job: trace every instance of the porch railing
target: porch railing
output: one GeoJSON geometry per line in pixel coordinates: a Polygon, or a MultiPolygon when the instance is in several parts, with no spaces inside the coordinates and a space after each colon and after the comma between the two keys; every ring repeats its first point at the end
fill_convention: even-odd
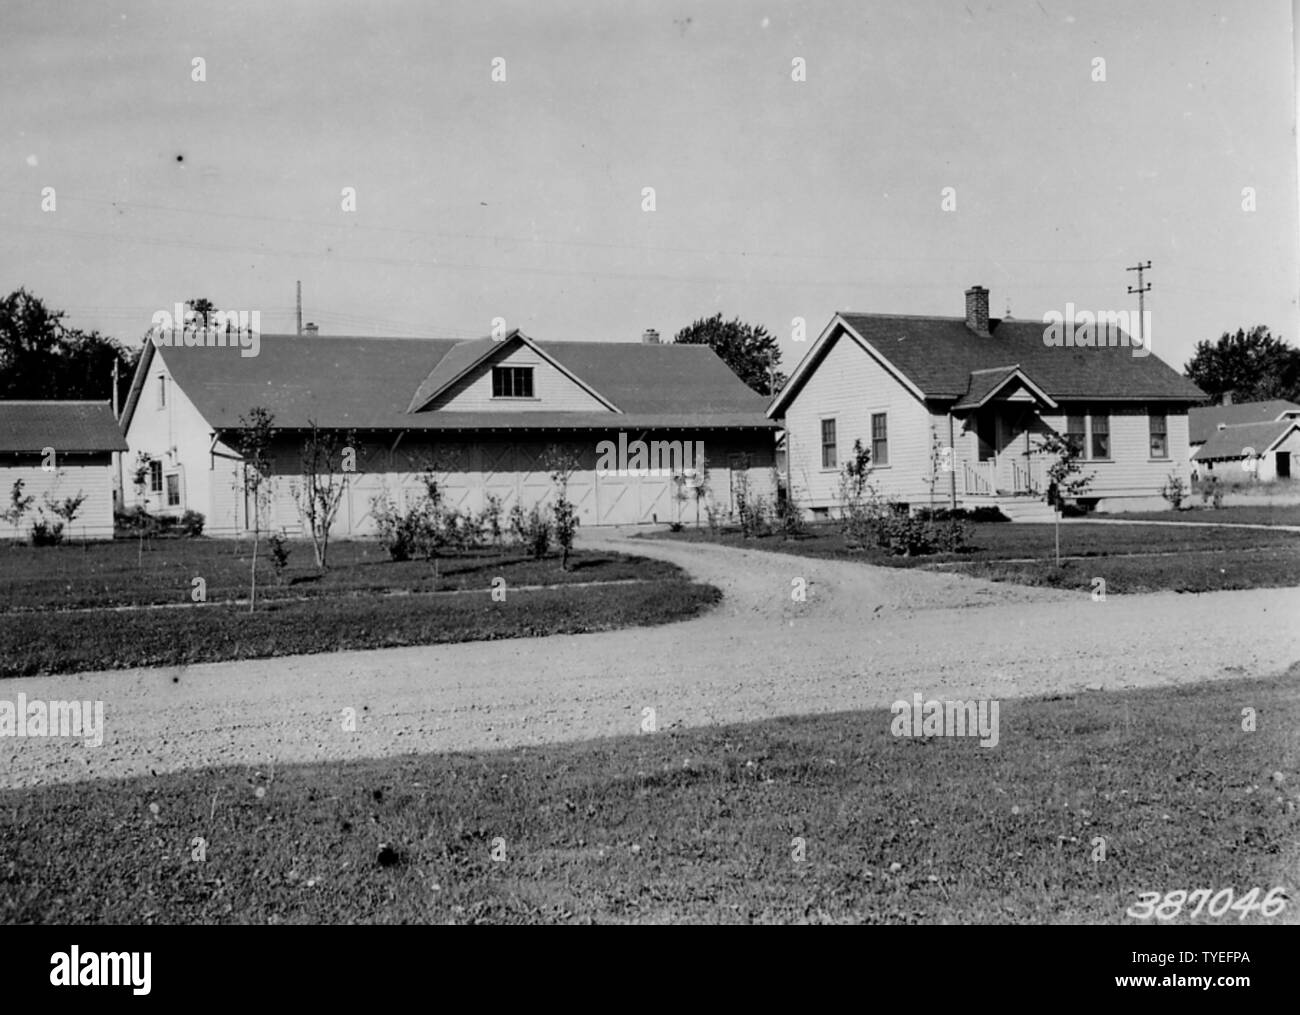
{"type": "Polygon", "coordinates": [[[963,462],[963,494],[974,496],[989,496],[993,495],[995,488],[990,470],[984,467],[987,463],[979,463],[963,462]]]}
{"type": "Polygon", "coordinates": [[[1013,491],[1017,494],[1035,494],[1041,492],[1039,470],[1036,463],[1030,460],[1012,461],[1013,481],[1013,491]]]}

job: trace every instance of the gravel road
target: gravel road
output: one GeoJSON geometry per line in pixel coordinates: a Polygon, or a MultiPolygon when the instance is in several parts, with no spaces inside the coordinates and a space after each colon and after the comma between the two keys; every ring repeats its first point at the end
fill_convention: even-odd
{"type": "Polygon", "coordinates": [[[725,592],[724,602],[707,616],[667,626],[602,633],[17,679],[0,682],[0,699],[103,700],[106,732],[100,748],[67,738],[0,739],[0,786],[11,787],[224,765],[285,763],[526,745],[639,732],[643,708],[655,708],[658,729],[882,706],[912,695],[999,698],[1090,688],[1111,689],[1277,673],[1300,658],[1300,588],[1110,597],[1094,603],[1088,594],[996,584],[963,577],[704,545],[627,538],[627,531],[584,532],[583,542],[674,561],[725,592]],[[807,602],[793,602],[794,579],[807,581],[807,602]],[[355,732],[344,730],[344,709],[355,709],[355,732]]]}

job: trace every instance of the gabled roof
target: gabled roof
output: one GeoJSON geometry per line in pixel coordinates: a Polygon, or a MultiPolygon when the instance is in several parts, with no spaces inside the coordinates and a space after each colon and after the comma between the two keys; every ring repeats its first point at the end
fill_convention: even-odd
{"type": "Polygon", "coordinates": [[[981,336],[968,328],[964,318],[850,313],[837,314],[798,366],[768,410],[770,416],[779,416],[835,341],[848,338],[876,357],[917,397],[945,401],[962,399],[971,388],[973,372],[1016,364],[1054,401],[1146,401],[1199,402],[1207,396],[1155,355],[1135,356],[1132,348],[1121,345],[1080,348],[1048,346],[1044,341],[1045,324],[1031,320],[990,319],[988,336],[981,336]]]}
{"type": "Polygon", "coordinates": [[[423,430],[502,428],[759,427],[772,429],[764,414],[766,398],[753,392],[706,346],[627,343],[538,342],[518,336],[593,393],[598,401],[618,408],[607,411],[470,412],[441,409],[410,411],[417,391],[426,406],[429,391],[444,390],[449,377],[461,377],[502,342],[426,339],[261,335],[258,356],[244,357],[240,348],[194,346],[157,347],[146,342],[122,421],[128,427],[156,355],[162,356],[180,388],[214,430],[234,429],[255,405],[268,409],[280,429],[307,428],[313,420],[318,426],[345,429],[423,430]],[[447,357],[453,357],[445,371],[439,368],[447,357]]]}
{"type": "Polygon", "coordinates": [[[59,453],[76,453],[126,451],[127,446],[108,402],[80,401],[44,401],[0,400],[0,452],[41,453],[45,447],[52,447],[59,453]]]}
{"type": "Polygon", "coordinates": [[[1300,413],[1300,405],[1283,399],[1196,407],[1189,409],[1189,443],[1196,444],[1204,442],[1220,424],[1231,425],[1277,421],[1286,412],[1300,413]]]}
{"type": "Polygon", "coordinates": [[[1295,420],[1284,420],[1267,422],[1230,425],[1214,431],[1196,452],[1193,458],[1202,461],[1224,459],[1235,459],[1245,457],[1248,448],[1256,455],[1268,453],[1294,430],[1300,429],[1300,423],[1295,420]]]}
{"type": "Polygon", "coordinates": [[[494,355],[504,355],[506,350],[522,344],[530,348],[611,411],[619,411],[617,407],[556,360],[540,345],[515,328],[500,340],[488,337],[462,342],[453,347],[437,364],[421,384],[408,406],[408,412],[417,412],[425,408],[439,395],[494,355]]]}
{"type": "Polygon", "coordinates": [[[1018,363],[1008,366],[976,370],[971,372],[967,391],[953,407],[956,411],[979,408],[1010,384],[1014,382],[1024,386],[1035,398],[1051,408],[1055,408],[1058,404],[1026,375],[1018,363]]]}

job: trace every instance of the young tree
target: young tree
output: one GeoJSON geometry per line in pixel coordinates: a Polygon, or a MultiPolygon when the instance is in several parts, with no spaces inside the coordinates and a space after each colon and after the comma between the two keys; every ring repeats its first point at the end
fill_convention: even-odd
{"type": "Polygon", "coordinates": [[[1081,463],[1084,448],[1079,444],[1056,432],[1050,432],[1042,437],[1034,452],[1052,459],[1047,468],[1048,486],[1046,500],[1055,508],[1055,544],[1056,566],[1061,567],[1060,548],[1060,520],[1065,498],[1078,496],[1086,491],[1092,480],[1092,475],[1082,475],[1083,467],[1081,463]]]}
{"type": "Polygon", "coordinates": [[[770,396],[782,387],[786,378],[778,370],[781,354],[777,339],[762,326],[749,325],[735,318],[727,323],[719,312],[710,318],[700,319],[677,333],[673,341],[678,344],[700,344],[709,346],[737,376],[756,392],[770,396]]]}
{"type": "Polygon", "coordinates": [[[262,514],[269,507],[272,488],[272,472],[271,449],[276,432],[273,426],[273,415],[261,407],[256,407],[240,419],[240,429],[237,446],[243,461],[243,484],[246,495],[251,499],[254,537],[250,581],[250,612],[255,611],[257,566],[262,514]]]}
{"type": "Polygon", "coordinates": [[[22,519],[30,508],[35,499],[34,495],[24,495],[22,491],[25,484],[23,479],[16,479],[11,489],[9,506],[0,512],[0,520],[16,528],[20,528],[22,519]]]}
{"type": "Polygon", "coordinates": [[[147,453],[142,451],[137,453],[131,474],[132,484],[136,492],[137,507],[140,512],[137,516],[138,548],[138,566],[142,567],[143,544],[147,525],[147,496],[146,492],[150,470],[150,459],[147,453]]]}
{"type": "Polygon", "coordinates": [[[321,430],[314,421],[309,421],[310,431],[303,445],[301,455],[301,481],[293,491],[300,513],[312,539],[317,569],[326,571],[330,529],[336,517],[351,474],[355,469],[356,434],[353,430],[342,434],[335,430],[321,430]]]}
{"type": "Polygon", "coordinates": [[[561,549],[561,570],[567,571],[575,533],[579,523],[575,506],[568,498],[568,484],[572,475],[581,464],[577,456],[569,447],[552,444],[544,451],[543,460],[556,490],[556,497],[552,507],[552,514],[556,539],[561,549]]]}

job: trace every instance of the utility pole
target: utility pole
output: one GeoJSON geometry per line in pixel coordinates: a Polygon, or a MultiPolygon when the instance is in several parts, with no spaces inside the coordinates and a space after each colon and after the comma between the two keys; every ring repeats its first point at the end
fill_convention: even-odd
{"type": "Polygon", "coordinates": [[[301,280],[298,280],[296,286],[297,291],[296,304],[296,334],[301,336],[302,332],[302,285],[301,280]]]}
{"type": "Polygon", "coordinates": [[[1152,263],[1149,259],[1146,263],[1139,262],[1137,265],[1124,269],[1128,271],[1136,271],[1138,275],[1138,287],[1129,286],[1127,290],[1129,294],[1137,293],[1139,297],[1139,307],[1138,332],[1139,344],[1145,347],[1145,341],[1143,335],[1144,311],[1144,294],[1153,288],[1150,284],[1143,285],[1143,272],[1152,268],[1152,263]]]}

